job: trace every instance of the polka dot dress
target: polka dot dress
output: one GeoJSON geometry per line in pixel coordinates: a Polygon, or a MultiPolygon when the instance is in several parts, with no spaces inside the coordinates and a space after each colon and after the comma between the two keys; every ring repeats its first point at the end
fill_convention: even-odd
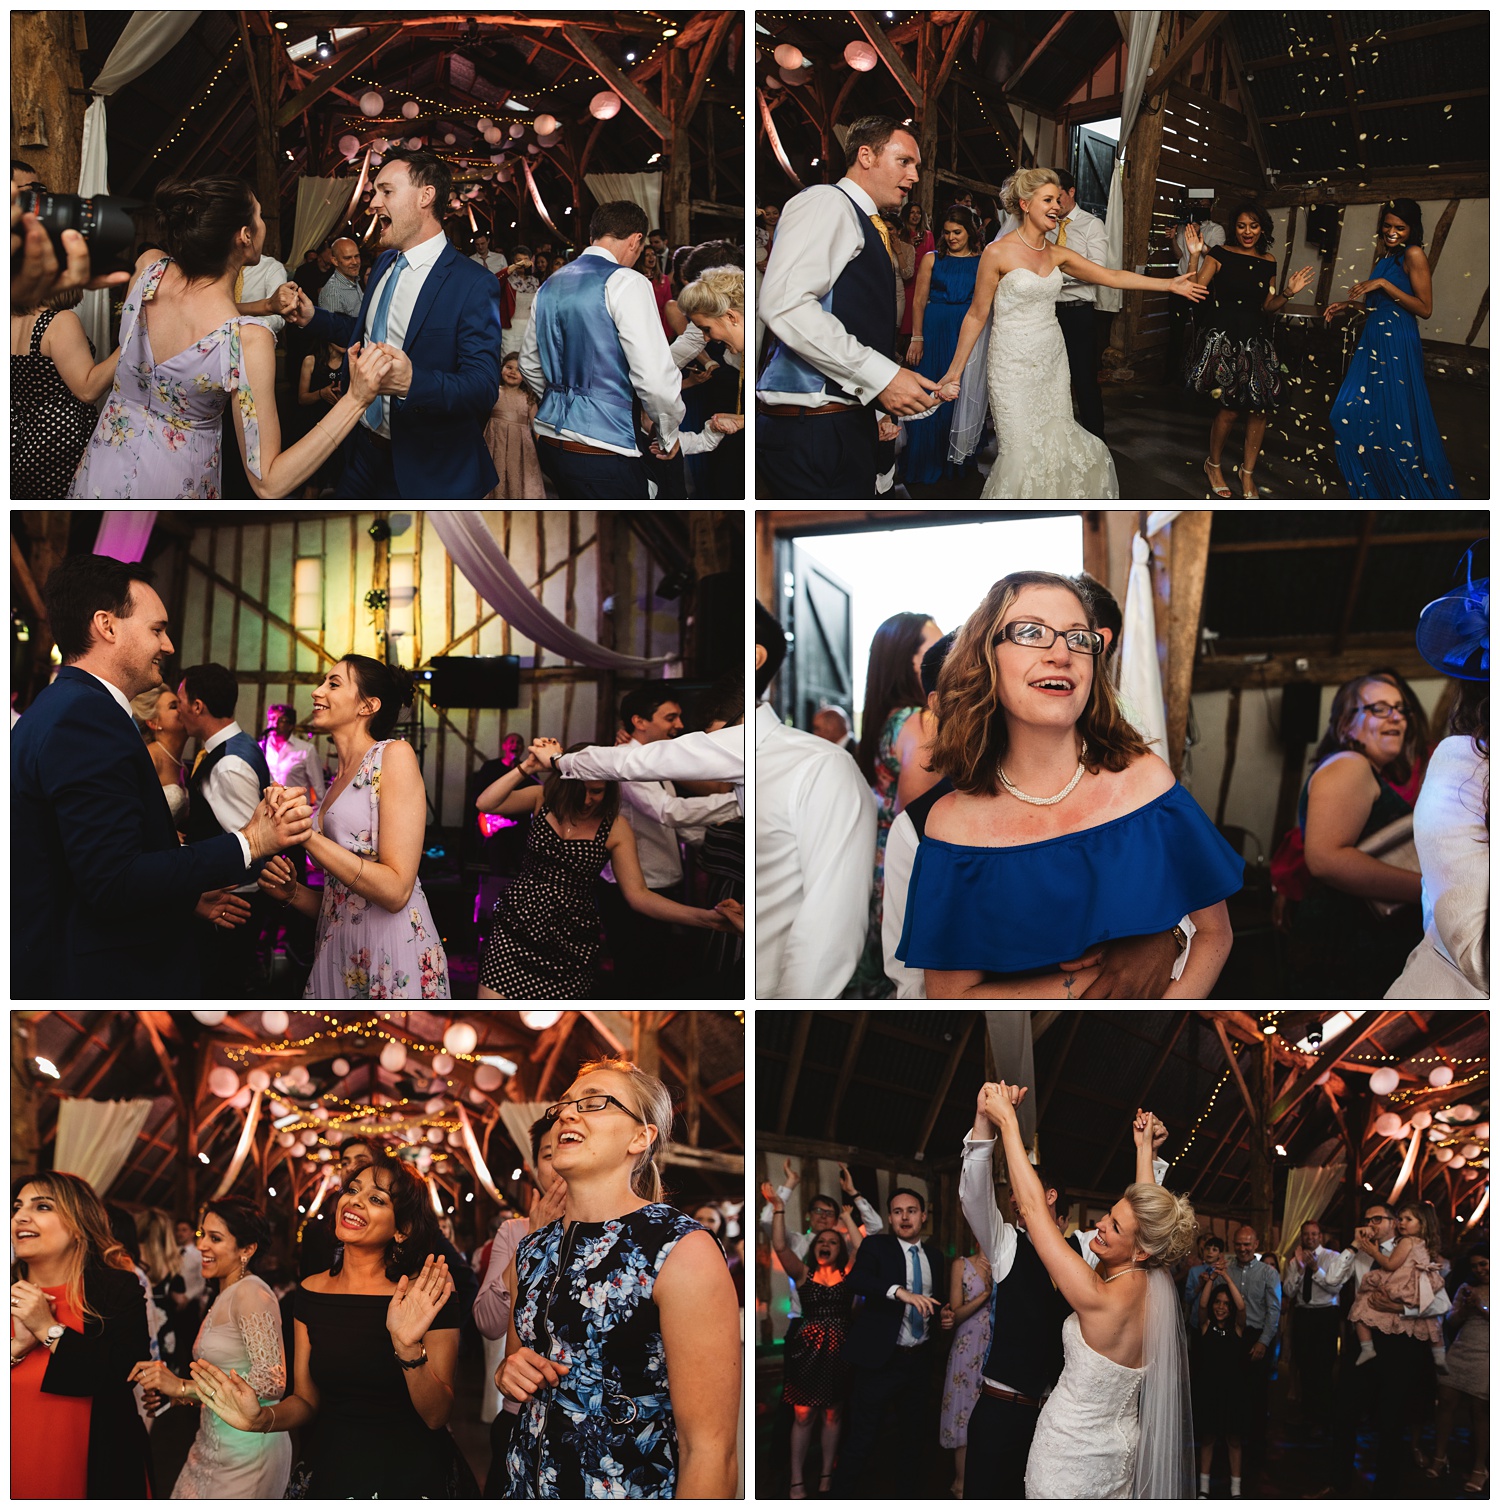
{"type": "Polygon", "coordinates": [[[40,342],[59,311],[46,310],[35,321],[27,354],[12,356],[11,429],[12,462],[12,499],[55,499],[64,498],[99,418],[95,407],[76,398],[60,376],[51,358],[41,353],[40,342]]]}
{"type": "Polygon", "coordinates": [[[608,861],[607,842],[613,819],[601,822],[593,838],[564,840],[548,820],[550,810],[544,804],[531,821],[523,870],[495,907],[480,976],[482,984],[508,1000],[529,997],[576,998],[595,994],[601,946],[601,921],[594,898],[594,884],[608,861]]]}
{"type": "Polygon", "coordinates": [[[784,1400],[790,1404],[824,1408],[842,1403],[850,1389],[849,1367],[841,1360],[855,1299],[852,1282],[846,1277],[833,1286],[816,1283],[810,1277],[798,1288],[803,1320],[794,1338],[789,1338],[784,1367],[784,1400]]]}

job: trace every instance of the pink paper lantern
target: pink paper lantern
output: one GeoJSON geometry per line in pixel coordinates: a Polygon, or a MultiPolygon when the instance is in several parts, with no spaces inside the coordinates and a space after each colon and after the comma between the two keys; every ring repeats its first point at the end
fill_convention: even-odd
{"type": "Polygon", "coordinates": [[[420,150],[423,145],[423,137],[414,135],[406,140],[405,146],[414,151],[420,150]]]}
{"type": "Polygon", "coordinates": [[[489,117],[480,116],[476,123],[476,129],[481,133],[486,132],[492,128],[494,124],[489,117]]]}
{"type": "Polygon", "coordinates": [[[1465,1159],[1471,1161],[1479,1157],[1483,1150],[1479,1144],[1471,1142],[1462,1146],[1460,1152],[1465,1159]]]}
{"type": "Polygon", "coordinates": [[[405,101],[401,108],[401,114],[408,119],[416,119],[420,113],[420,106],[416,101],[412,100],[405,101]]]}
{"type": "Polygon", "coordinates": [[[1320,1086],[1328,1084],[1332,1077],[1332,1071],[1326,1070],[1316,1078],[1315,1084],[1320,1086]]]}
{"type": "Polygon", "coordinates": [[[1454,1071],[1450,1065],[1439,1065],[1432,1070],[1428,1077],[1428,1084],[1435,1088],[1443,1088],[1450,1084],[1454,1078],[1454,1071]]]}
{"type": "Polygon", "coordinates": [[[405,1066],[407,1058],[407,1050],[405,1044],[397,1040],[387,1041],[380,1052],[379,1061],[383,1068],[393,1073],[399,1073],[405,1066]]]}
{"type": "Polygon", "coordinates": [[[1433,1120],[1431,1112],[1424,1109],[1414,1113],[1411,1119],[1411,1125],[1415,1128],[1425,1131],[1432,1126],[1433,1120]]]}
{"type": "Polygon", "coordinates": [[[800,69],[789,69],[784,67],[779,70],[782,80],[787,84],[799,87],[807,83],[811,77],[811,70],[800,69]]]}
{"type": "Polygon", "coordinates": [[[604,90],[593,96],[589,103],[589,112],[592,117],[599,120],[608,120],[617,116],[622,106],[621,97],[611,90],[604,90]]]}
{"type": "Polygon", "coordinates": [[[559,129],[560,124],[554,116],[548,113],[544,113],[535,117],[534,128],[538,136],[550,135],[559,129]]]}
{"type": "Polygon", "coordinates": [[[1379,1134],[1387,1138],[1393,1138],[1398,1136],[1402,1124],[1400,1116],[1393,1112],[1387,1112],[1380,1115],[1374,1123],[1374,1130],[1379,1134]]]}
{"type": "Polygon", "coordinates": [[[800,49],[790,43],[784,43],[777,46],[774,50],[774,57],[780,68],[784,70],[797,70],[802,68],[804,61],[804,56],[800,49]]]}
{"type": "Polygon", "coordinates": [[[357,153],[359,149],[359,139],[352,134],[347,134],[339,138],[338,149],[346,159],[352,159],[357,153]]]}
{"type": "Polygon", "coordinates": [[[264,1091],[270,1087],[270,1075],[265,1069],[257,1068],[249,1071],[246,1078],[247,1085],[253,1089],[264,1091]]]}
{"type": "Polygon", "coordinates": [[[235,1071],[227,1066],[216,1066],[208,1075],[208,1086],[214,1095],[222,1099],[228,1099],[234,1096],[239,1088],[239,1078],[235,1071]]]}
{"type": "Polygon", "coordinates": [[[372,118],[380,115],[384,109],[384,100],[381,94],[372,90],[362,95],[359,101],[359,108],[366,117],[372,118]]]}
{"type": "Polygon", "coordinates": [[[1400,1079],[1398,1072],[1394,1069],[1389,1067],[1383,1067],[1374,1071],[1370,1077],[1370,1089],[1373,1094],[1379,1096],[1387,1096],[1397,1089],[1400,1079]]]}
{"type": "Polygon", "coordinates": [[[520,122],[512,123],[508,129],[508,134],[514,140],[518,140],[525,135],[525,128],[520,122]]]}
{"type": "Polygon", "coordinates": [[[785,86],[781,79],[775,74],[767,74],[765,81],[767,88],[774,92],[783,90],[785,86]]]}
{"type": "Polygon", "coordinates": [[[1456,1170],[1463,1168],[1468,1162],[1461,1154],[1453,1153],[1447,1163],[1449,1168],[1456,1170]]]}
{"type": "Polygon", "coordinates": [[[457,139],[455,134],[450,132],[445,134],[444,139],[444,143],[449,146],[455,145],[457,139]]]}
{"type": "Polygon", "coordinates": [[[503,1083],[504,1077],[501,1071],[493,1065],[481,1064],[476,1067],[474,1075],[474,1085],[481,1091],[490,1092],[499,1088],[503,1083]]]}
{"type": "Polygon", "coordinates": [[[843,55],[846,62],[851,69],[861,72],[869,72],[876,67],[878,60],[876,49],[866,40],[855,40],[846,45],[843,55]]]}

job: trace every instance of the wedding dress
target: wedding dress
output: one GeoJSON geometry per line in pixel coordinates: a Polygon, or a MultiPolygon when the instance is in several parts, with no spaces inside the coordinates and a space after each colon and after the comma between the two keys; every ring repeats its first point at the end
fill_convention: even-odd
{"type": "Polygon", "coordinates": [[[1119,490],[1114,463],[1106,445],[1074,421],[1066,348],[1054,307],[1064,284],[1059,268],[1044,277],[1023,267],[1006,273],[998,284],[992,309],[988,365],[989,405],[998,436],[998,456],[981,495],[985,499],[1119,499],[1119,490]]]}

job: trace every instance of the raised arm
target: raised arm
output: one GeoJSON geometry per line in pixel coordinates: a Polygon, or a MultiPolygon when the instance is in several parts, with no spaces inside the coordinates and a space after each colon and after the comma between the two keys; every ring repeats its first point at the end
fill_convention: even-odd
{"type": "Polygon", "coordinates": [[[1174,293],[1195,303],[1206,296],[1206,289],[1192,277],[1180,275],[1171,279],[1159,279],[1099,266],[1069,248],[1053,249],[1054,263],[1066,273],[1080,281],[1127,290],[1174,293]]]}
{"type": "Polygon", "coordinates": [[[542,790],[538,785],[523,785],[524,778],[537,774],[541,768],[539,763],[529,754],[520,764],[505,773],[480,793],[475,802],[476,810],[482,813],[494,813],[513,818],[535,812],[541,804],[542,790]]]}
{"type": "Polygon", "coordinates": [[[788,1243],[785,1225],[785,1207],[775,1188],[768,1181],[761,1184],[761,1194],[769,1205],[772,1214],[771,1229],[771,1244],[785,1273],[798,1285],[805,1283],[807,1268],[788,1243]]]}

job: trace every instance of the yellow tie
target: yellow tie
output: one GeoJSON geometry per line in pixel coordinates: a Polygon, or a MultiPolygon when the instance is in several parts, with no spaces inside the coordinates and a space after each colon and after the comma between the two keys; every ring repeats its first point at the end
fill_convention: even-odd
{"type": "Polygon", "coordinates": [[[889,228],[881,216],[877,214],[869,217],[872,221],[894,265],[895,255],[893,250],[889,228]]]}
{"type": "Polygon", "coordinates": [[[1057,232],[1055,245],[1059,248],[1065,248],[1067,243],[1067,221],[1065,220],[1059,224],[1057,232]]]}
{"type": "Polygon", "coordinates": [[[243,289],[244,285],[244,270],[243,266],[236,277],[233,292],[233,302],[237,305],[242,302],[243,289]]]}
{"type": "Polygon", "coordinates": [[[190,780],[194,777],[206,754],[206,750],[200,749],[197,753],[190,774],[190,780]]]}

